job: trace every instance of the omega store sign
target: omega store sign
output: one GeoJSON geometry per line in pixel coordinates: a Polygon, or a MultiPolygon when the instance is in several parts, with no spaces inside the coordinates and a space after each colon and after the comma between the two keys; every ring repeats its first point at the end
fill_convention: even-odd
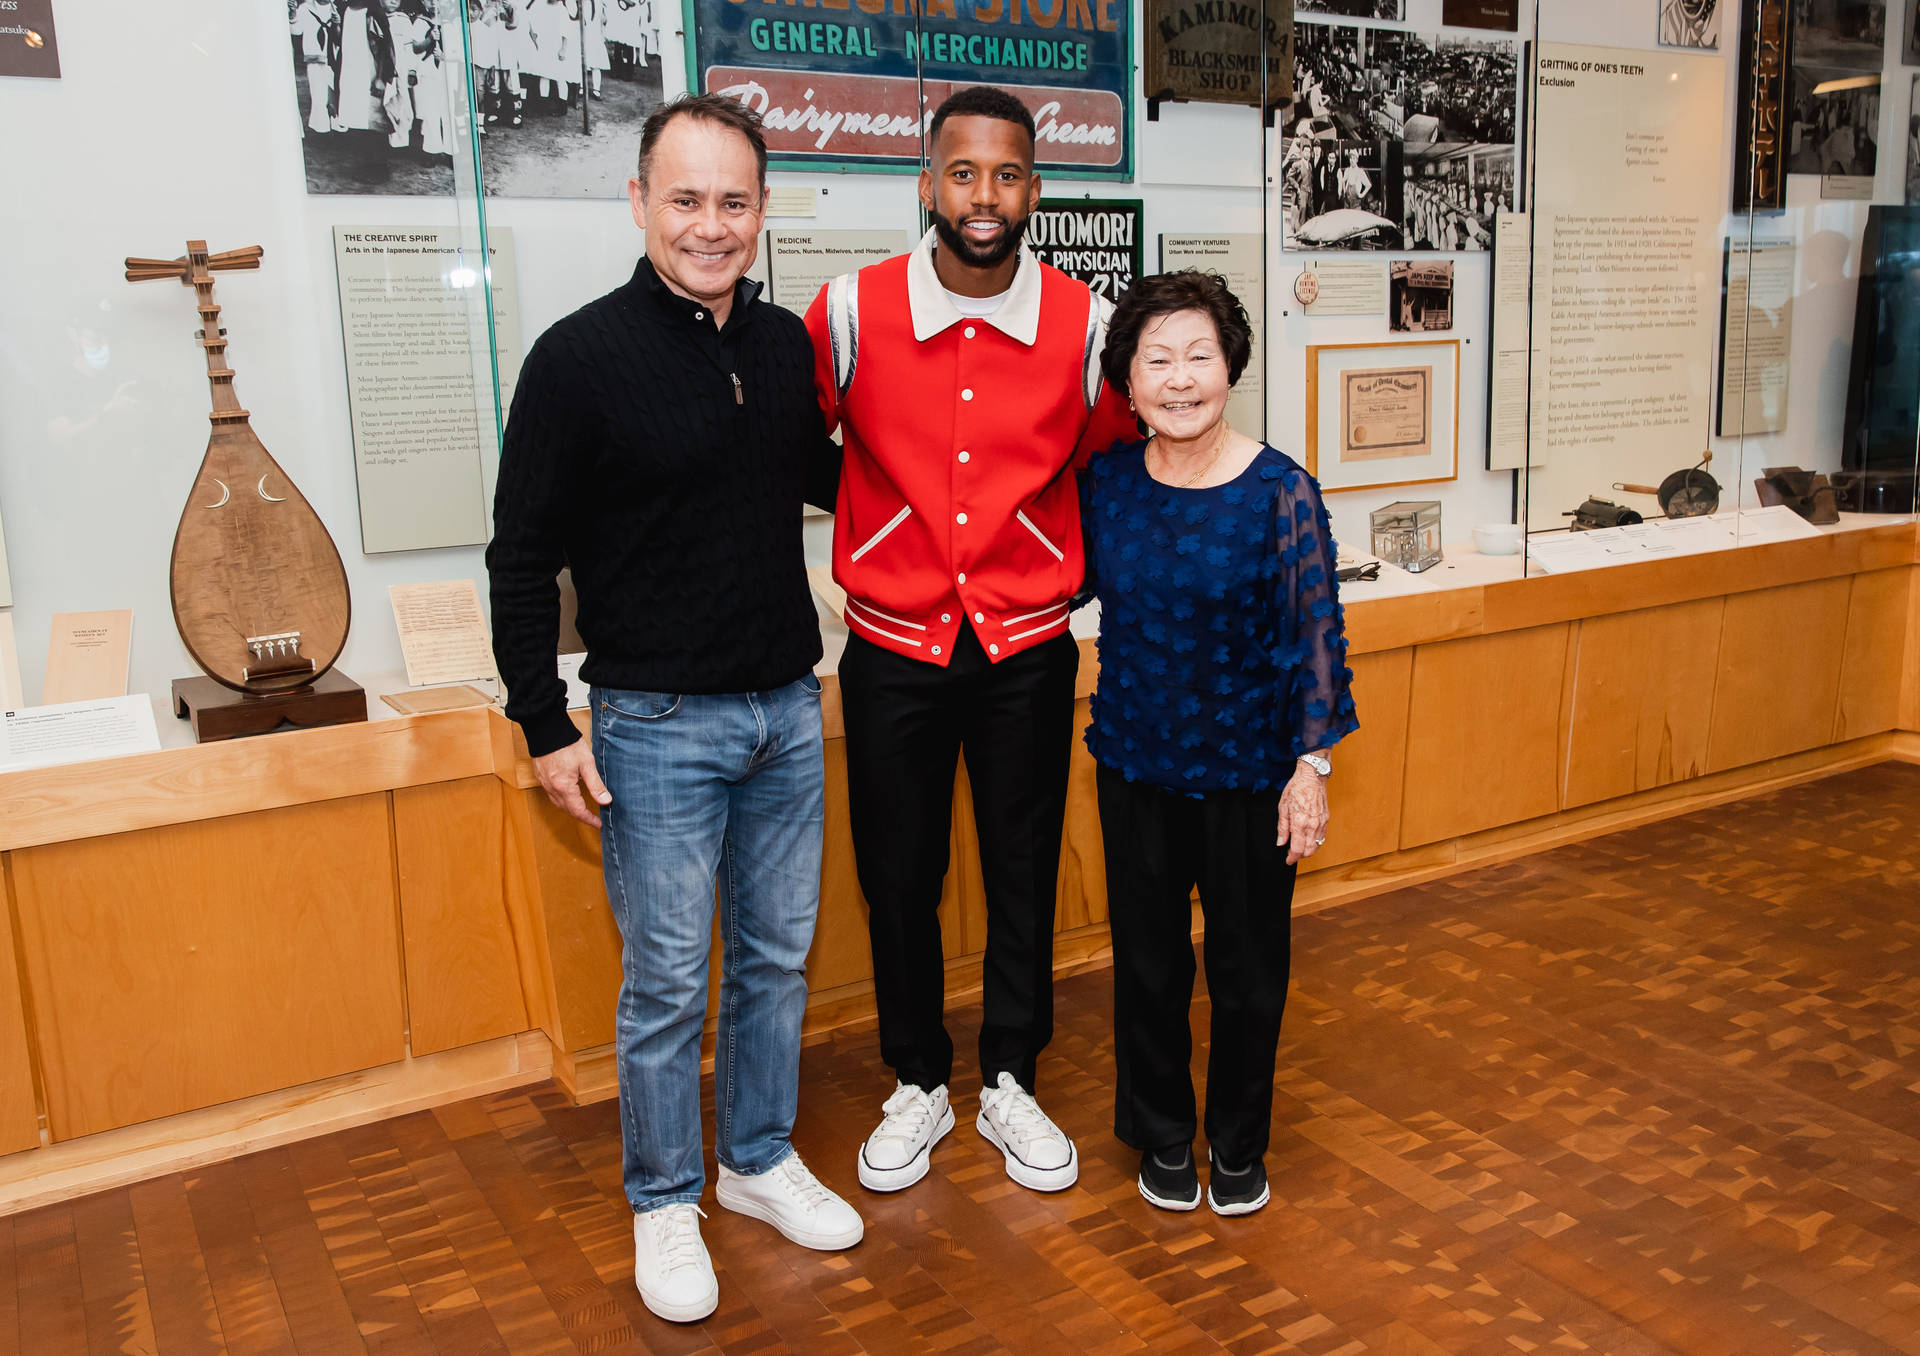
{"type": "Polygon", "coordinates": [[[770,155],[777,166],[792,169],[849,166],[918,168],[924,122],[953,89],[975,84],[1000,85],[1024,100],[1036,119],[1038,168],[1059,176],[1129,179],[1132,145],[1128,98],[1131,45],[1127,0],[742,0],[687,0],[694,27],[689,49],[689,85],[738,99],[763,116],[770,155]]]}
{"type": "Polygon", "coordinates": [[[1147,98],[1227,103],[1256,107],[1261,105],[1260,51],[1264,34],[1267,64],[1266,104],[1270,108],[1285,105],[1292,97],[1294,28],[1294,0],[1147,0],[1143,81],[1147,98]]]}

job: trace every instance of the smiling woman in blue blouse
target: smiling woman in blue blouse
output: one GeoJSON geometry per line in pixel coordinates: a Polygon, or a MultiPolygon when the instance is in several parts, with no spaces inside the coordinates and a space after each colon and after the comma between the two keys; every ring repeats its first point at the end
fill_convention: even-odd
{"type": "Polygon", "coordinates": [[[1116,1135],[1142,1152],[1139,1187],[1146,1200],[1168,1210],[1193,1210],[1200,1202],[1189,1014],[1194,974],[1189,898],[1197,884],[1206,920],[1205,961],[1213,1013],[1205,1125],[1210,1153],[1208,1203],[1219,1214],[1244,1214],[1263,1207],[1276,1049],[1289,978],[1291,900],[1297,867],[1326,837],[1329,748],[1357,727],[1336,589],[1334,544],[1318,485],[1288,456],[1229,427],[1225,402],[1250,357],[1250,330],[1244,309],[1218,275],[1182,271],[1139,280],[1114,310],[1102,361],[1107,382],[1126,393],[1153,436],[1094,458],[1081,483],[1089,585],[1101,603],[1100,674],[1087,739],[1096,763],[1115,963],[1116,1135]]]}

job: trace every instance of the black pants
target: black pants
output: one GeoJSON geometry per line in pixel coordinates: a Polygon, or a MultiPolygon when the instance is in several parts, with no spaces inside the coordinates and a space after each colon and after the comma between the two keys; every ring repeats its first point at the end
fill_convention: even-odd
{"type": "Polygon", "coordinates": [[[1195,970],[1190,934],[1192,890],[1198,885],[1205,918],[1204,957],[1212,1012],[1205,1123],[1208,1142],[1218,1160],[1237,1171],[1265,1155],[1269,1140],[1275,1059],[1290,974],[1291,904],[1296,872],[1276,842],[1278,793],[1212,793],[1199,800],[1127,780],[1102,765],[1097,780],[1114,959],[1116,1080],[1115,1132],[1124,1143],[1143,1150],[1190,1144],[1196,1132],[1189,1015],[1195,970]]]}
{"type": "Polygon", "coordinates": [[[853,636],[841,661],[850,816],[859,882],[868,906],[882,1057],[901,1081],[930,1090],[950,1080],[954,1049],[943,1019],[945,964],[938,913],[950,853],[952,798],[958,756],[964,748],[977,826],[988,918],[979,1055],[983,1083],[991,1087],[1004,1070],[1031,1092],[1038,1055],[1051,1038],[1053,926],[1078,662],[1078,646],[1064,634],[995,664],[968,628],[962,628],[948,668],[903,657],[853,636]]]}

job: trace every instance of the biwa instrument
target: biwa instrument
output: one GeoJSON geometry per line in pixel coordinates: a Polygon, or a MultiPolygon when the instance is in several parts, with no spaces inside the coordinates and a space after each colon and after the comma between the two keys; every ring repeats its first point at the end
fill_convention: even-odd
{"type": "Polygon", "coordinates": [[[192,657],[210,678],[241,693],[284,693],[312,684],[332,667],[343,648],[350,623],[350,593],[340,556],[322,521],[255,434],[235,392],[220,307],[213,299],[214,272],[258,269],[265,251],[257,245],[210,255],[205,241],[188,241],[184,257],[168,260],[129,257],[125,262],[128,281],[177,279],[195,292],[200,325],[194,336],[204,350],[211,393],[210,438],[177,528],[171,556],[170,595],[177,628],[192,657]]]}

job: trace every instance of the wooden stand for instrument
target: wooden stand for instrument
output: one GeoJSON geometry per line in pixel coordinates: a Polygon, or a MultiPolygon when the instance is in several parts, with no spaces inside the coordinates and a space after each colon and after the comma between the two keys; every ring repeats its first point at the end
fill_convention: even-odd
{"type": "Polygon", "coordinates": [[[365,689],[337,670],[330,670],[312,685],[269,694],[241,693],[204,676],[175,679],[171,684],[174,715],[189,720],[197,742],[209,742],[291,728],[300,728],[364,721],[368,718],[365,689]]]}
{"type": "Polygon", "coordinates": [[[176,279],[195,291],[211,394],[212,433],[174,539],[169,594],[181,638],[207,676],[174,681],[174,708],[203,742],[297,726],[313,726],[366,720],[364,689],[331,668],[344,645],[352,610],[344,567],[323,522],[259,440],[235,394],[218,304],[213,301],[213,272],[258,269],[264,250],[256,245],[212,255],[197,239],[179,259],[127,258],[128,281],[176,279]]]}

